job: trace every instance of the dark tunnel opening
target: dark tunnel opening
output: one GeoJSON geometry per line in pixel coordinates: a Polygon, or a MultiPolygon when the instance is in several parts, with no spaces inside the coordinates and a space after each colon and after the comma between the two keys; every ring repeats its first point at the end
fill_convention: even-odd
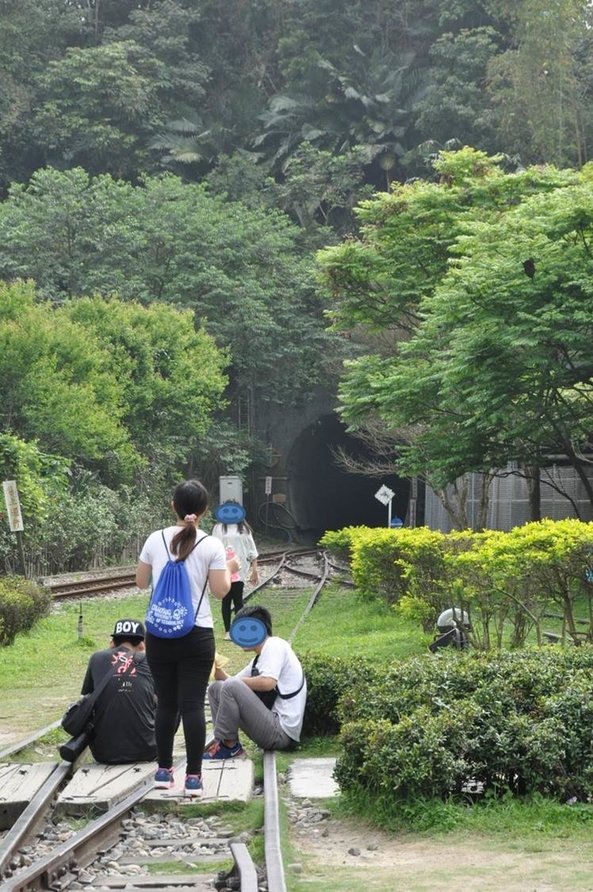
{"type": "MultiPolygon", "coordinates": [[[[349,473],[338,465],[335,450],[339,447],[357,459],[373,458],[369,448],[359,440],[346,432],[345,427],[336,415],[324,415],[304,430],[295,441],[288,457],[289,493],[290,507],[303,541],[314,542],[327,530],[336,530],[349,525],[388,526],[388,508],[374,496],[383,484],[395,493],[391,508],[393,517],[406,518],[410,492],[410,481],[390,474],[379,478],[349,473]]],[[[416,524],[423,522],[417,511],[416,524]]]]}

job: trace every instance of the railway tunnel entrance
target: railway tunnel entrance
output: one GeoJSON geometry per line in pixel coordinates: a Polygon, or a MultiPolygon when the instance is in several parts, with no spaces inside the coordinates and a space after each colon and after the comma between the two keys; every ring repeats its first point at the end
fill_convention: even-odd
{"type": "Polygon", "coordinates": [[[333,530],[352,525],[387,526],[387,508],[376,499],[374,495],[383,483],[395,493],[392,503],[392,515],[404,519],[408,508],[410,481],[390,474],[379,478],[350,473],[339,465],[336,452],[340,448],[358,460],[373,458],[368,447],[347,432],[345,426],[335,414],[327,414],[320,417],[301,432],[294,441],[287,457],[288,491],[290,509],[294,517],[299,539],[305,542],[314,542],[327,530],[333,530]]]}

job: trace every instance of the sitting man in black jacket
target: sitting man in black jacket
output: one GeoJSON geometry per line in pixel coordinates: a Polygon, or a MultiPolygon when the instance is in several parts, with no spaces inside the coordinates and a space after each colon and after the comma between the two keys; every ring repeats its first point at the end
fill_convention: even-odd
{"type": "Polygon", "coordinates": [[[91,693],[99,684],[106,673],[110,674],[109,681],[99,695],[95,706],[89,744],[94,759],[98,762],[108,764],[118,764],[142,761],[154,761],[156,757],[156,746],[154,729],[156,702],[153,680],[145,655],[144,635],[145,631],[142,622],[130,619],[117,620],[114,628],[109,648],[94,653],[90,658],[82,688],[81,694],[91,693]]]}

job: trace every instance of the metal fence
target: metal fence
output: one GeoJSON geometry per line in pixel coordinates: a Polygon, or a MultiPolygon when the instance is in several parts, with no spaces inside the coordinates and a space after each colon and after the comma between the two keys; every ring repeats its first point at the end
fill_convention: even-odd
{"type": "MultiPolygon", "coordinates": [[[[577,506],[580,519],[586,521],[593,520],[593,509],[580,479],[572,467],[552,466],[541,472],[541,516],[558,520],[578,516],[571,501],[577,506]]],[[[506,531],[530,521],[530,510],[527,483],[511,464],[502,474],[491,479],[486,512],[486,528],[506,531]]],[[[487,479],[480,473],[467,475],[459,481],[456,488],[448,487],[447,496],[452,502],[459,501],[459,492],[462,491],[468,527],[479,528],[484,485],[487,479]]],[[[454,526],[452,518],[435,492],[427,486],[425,506],[425,524],[430,528],[449,532],[454,526]]],[[[593,479],[593,468],[589,476],[593,479]]]]}

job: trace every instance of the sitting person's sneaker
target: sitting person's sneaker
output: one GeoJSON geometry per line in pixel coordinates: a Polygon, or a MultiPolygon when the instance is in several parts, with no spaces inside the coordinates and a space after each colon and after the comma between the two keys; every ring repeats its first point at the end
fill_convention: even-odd
{"type": "Polygon", "coordinates": [[[212,746],[207,749],[203,755],[203,760],[221,760],[237,758],[246,755],[239,740],[231,747],[225,745],[223,741],[216,740],[212,746]]]}
{"type": "Polygon", "coordinates": [[[154,779],[155,789],[171,789],[174,785],[173,769],[168,769],[159,767],[155,774],[154,779]]]}
{"type": "Polygon", "coordinates": [[[192,796],[200,796],[203,791],[202,775],[193,775],[187,774],[185,780],[185,794],[192,796]]]}

